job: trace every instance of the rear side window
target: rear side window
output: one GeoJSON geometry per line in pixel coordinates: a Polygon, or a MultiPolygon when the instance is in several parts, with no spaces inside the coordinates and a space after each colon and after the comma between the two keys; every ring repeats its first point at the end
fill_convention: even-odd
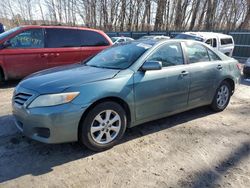
{"type": "Polygon", "coordinates": [[[30,30],[26,30],[18,34],[14,37],[9,40],[9,41],[11,45],[9,48],[43,48],[44,46],[44,37],[43,30],[41,29],[28,29],[30,30]]]}
{"type": "Polygon", "coordinates": [[[149,60],[156,61],[160,61],[162,62],[162,66],[165,67],[171,66],[180,65],[184,64],[184,60],[183,56],[182,49],[179,43],[172,43],[170,44],[166,44],[157,49],[148,59],[149,60]]]}
{"type": "Polygon", "coordinates": [[[191,43],[192,44],[186,44],[186,51],[189,61],[189,63],[194,63],[201,62],[210,61],[207,51],[207,49],[203,46],[199,44],[195,44],[191,43]]]}
{"type": "Polygon", "coordinates": [[[125,39],[119,39],[118,42],[125,42],[125,39]]]}
{"type": "Polygon", "coordinates": [[[207,49],[209,57],[211,61],[216,61],[221,60],[214,52],[209,49],[207,49]]]}
{"type": "Polygon", "coordinates": [[[79,34],[78,30],[74,29],[68,29],[52,28],[48,28],[50,29],[46,29],[46,33],[47,41],[46,39],[47,45],[45,45],[49,48],[55,48],[72,47],[80,47],[81,44],[79,38],[79,34]]]}
{"type": "Polygon", "coordinates": [[[79,30],[80,36],[80,38],[78,40],[80,39],[81,43],[81,46],[108,46],[109,44],[109,43],[106,38],[97,32],[93,31],[83,30],[79,30]]]}
{"type": "Polygon", "coordinates": [[[221,45],[225,45],[232,44],[233,43],[232,38],[222,38],[221,40],[220,38],[221,44],[221,45]]]}

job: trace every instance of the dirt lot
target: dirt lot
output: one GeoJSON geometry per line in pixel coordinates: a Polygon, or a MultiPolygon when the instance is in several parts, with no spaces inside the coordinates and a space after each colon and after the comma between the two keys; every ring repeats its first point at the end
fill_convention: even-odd
{"type": "Polygon", "coordinates": [[[13,89],[16,83],[10,83],[0,90],[0,187],[195,187],[250,187],[250,84],[245,81],[239,88],[231,100],[229,107],[221,113],[213,113],[206,107],[193,110],[167,118],[152,122],[127,130],[125,137],[120,144],[109,150],[101,153],[94,153],[81,147],[76,143],[53,145],[48,145],[36,142],[22,136],[14,126],[11,114],[11,107],[10,102],[13,89]]]}

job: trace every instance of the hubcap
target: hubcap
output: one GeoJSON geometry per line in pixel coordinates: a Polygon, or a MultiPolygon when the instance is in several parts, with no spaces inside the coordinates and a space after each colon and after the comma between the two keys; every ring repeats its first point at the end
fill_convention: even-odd
{"type": "Polygon", "coordinates": [[[101,112],[94,118],[94,119],[91,125],[91,130],[90,128],[91,135],[94,141],[100,144],[105,144],[109,143],[114,140],[117,136],[121,128],[121,119],[118,113],[112,110],[106,110],[101,112]]]}
{"type": "Polygon", "coordinates": [[[219,90],[217,94],[217,103],[218,107],[223,108],[226,104],[228,100],[229,96],[229,90],[227,86],[226,85],[222,85],[219,90]]]}

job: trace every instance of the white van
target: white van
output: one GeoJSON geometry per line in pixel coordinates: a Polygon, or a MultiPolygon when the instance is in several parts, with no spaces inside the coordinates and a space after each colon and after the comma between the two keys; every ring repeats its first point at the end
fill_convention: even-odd
{"type": "Polygon", "coordinates": [[[185,33],[181,33],[175,36],[175,38],[180,39],[189,39],[201,41],[206,43],[210,45],[214,48],[227,55],[231,57],[233,53],[234,47],[234,41],[232,36],[224,34],[211,32],[183,32],[185,33]]]}

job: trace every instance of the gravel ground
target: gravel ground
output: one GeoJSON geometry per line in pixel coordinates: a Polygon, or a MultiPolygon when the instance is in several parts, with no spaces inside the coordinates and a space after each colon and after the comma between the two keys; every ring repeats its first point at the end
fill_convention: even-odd
{"type": "Polygon", "coordinates": [[[0,89],[0,187],[99,187],[204,187],[250,187],[250,82],[244,81],[233,96],[227,109],[220,113],[213,113],[207,106],[156,121],[144,124],[127,130],[124,138],[120,144],[105,152],[95,153],[81,147],[76,143],[53,145],[48,145],[37,142],[24,137],[18,132],[13,123],[11,112],[11,96],[16,82],[9,83],[0,89]]]}

